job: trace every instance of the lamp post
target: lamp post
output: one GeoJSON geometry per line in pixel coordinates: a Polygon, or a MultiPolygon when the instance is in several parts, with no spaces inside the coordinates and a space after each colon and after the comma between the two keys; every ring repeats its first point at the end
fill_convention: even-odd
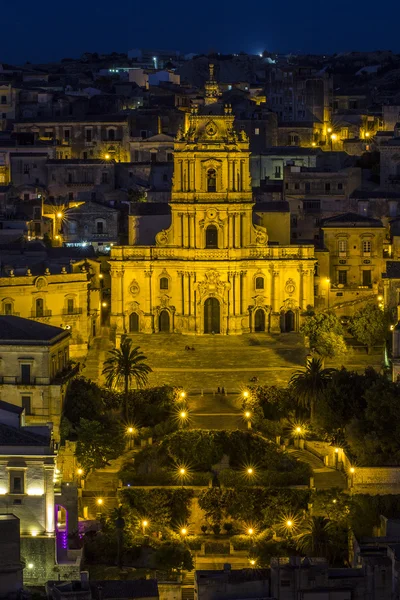
{"type": "Polygon", "coordinates": [[[127,427],[126,431],[128,438],[128,446],[129,450],[131,450],[133,445],[133,438],[135,431],[134,427],[130,426],[128,427],[127,427]]]}
{"type": "Polygon", "coordinates": [[[247,428],[249,429],[253,428],[252,427],[251,419],[252,415],[251,411],[247,411],[249,410],[245,411],[244,416],[247,422],[247,428]]]}
{"type": "Polygon", "coordinates": [[[331,151],[333,151],[333,142],[336,141],[337,137],[338,136],[334,133],[332,133],[330,137],[331,145],[331,151]]]}
{"type": "Polygon", "coordinates": [[[327,290],[328,310],[330,307],[330,278],[326,278],[327,290]]]}
{"type": "Polygon", "coordinates": [[[350,467],[349,472],[350,470],[350,487],[353,488],[354,486],[354,477],[355,469],[354,467],[350,467]]]}
{"type": "Polygon", "coordinates": [[[147,528],[149,524],[147,520],[142,520],[142,524],[141,522],[142,527],[142,531],[144,536],[146,535],[146,526],[147,528]]]}

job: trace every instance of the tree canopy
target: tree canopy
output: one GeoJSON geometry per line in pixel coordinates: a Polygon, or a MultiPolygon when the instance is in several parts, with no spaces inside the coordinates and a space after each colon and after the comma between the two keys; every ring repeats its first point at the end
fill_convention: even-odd
{"type": "Polygon", "coordinates": [[[369,353],[373,346],[383,343],[388,336],[390,323],[390,316],[388,312],[383,310],[374,302],[370,302],[365,306],[356,312],[351,321],[350,330],[353,336],[361,343],[366,345],[369,353]]]}

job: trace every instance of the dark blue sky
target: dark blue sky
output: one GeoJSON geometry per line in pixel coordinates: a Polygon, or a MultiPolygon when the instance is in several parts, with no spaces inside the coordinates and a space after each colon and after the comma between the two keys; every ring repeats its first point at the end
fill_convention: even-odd
{"type": "Polygon", "coordinates": [[[192,2],[156,0],[68,0],[61,2],[42,0],[33,3],[29,0],[3,0],[1,13],[0,62],[20,63],[58,60],[63,57],[79,57],[84,51],[110,52],[114,50],[123,52],[136,47],[150,47],[176,49],[186,52],[207,52],[211,49],[222,52],[258,52],[264,49],[280,52],[303,52],[330,53],[351,50],[389,49],[400,53],[399,23],[400,19],[400,2],[396,0],[382,0],[380,4],[372,0],[304,0],[291,0],[240,2],[236,0],[209,0],[192,2]]]}

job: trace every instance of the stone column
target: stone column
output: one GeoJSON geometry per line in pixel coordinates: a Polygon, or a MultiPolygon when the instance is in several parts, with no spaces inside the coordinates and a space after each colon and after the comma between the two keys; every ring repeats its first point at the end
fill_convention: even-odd
{"type": "Polygon", "coordinates": [[[185,280],[186,282],[184,287],[185,291],[185,314],[188,315],[190,314],[190,273],[185,272],[185,280]]]}
{"type": "Polygon", "coordinates": [[[180,274],[181,297],[181,314],[184,315],[185,313],[185,298],[184,279],[184,272],[182,271],[178,274],[180,274]]]}
{"type": "Polygon", "coordinates": [[[44,485],[45,497],[45,524],[46,534],[54,534],[55,530],[55,526],[54,519],[55,521],[54,502],[54,463],[50,464],[44,464],[44,479],[45,487],[44,485]]]}
{"type": "Polygon", "coordinates": [[[191,244],[190,244],[192,248],[196,248],[196,234],[195,219],[195,215],[194,213],[190,215],[191,223],[191,239],[192,237],[191,244]]]}
{"type": "Polygon", "coordinates": [[[148,282],[148,286],[146,286],[148,290],[148,303],[146,300],[146,308],[148,307],[147,311],[150,316],[150,322],[145,329],[145,333],[151,333],[158,330],[158,324],[154,324],[153,305],[153,297],[152,274],[152,270],[150,269],[144,272],[146,278],[148,282]]]}
{"type": "Polygon", "coordinates": [[[240,214],[236,212],[234,217],[235,219],[235,248],[240,248],[240,243],[241,229],[240,224],[241,226],[240,219],[240,214]]]}
{"type": "Polygon", "coordinates": [[[228,215],[228,243],[227,247],[230,248],[234,247],[233,230],[233,214],[232,216],[229,212],[228,215]]]}

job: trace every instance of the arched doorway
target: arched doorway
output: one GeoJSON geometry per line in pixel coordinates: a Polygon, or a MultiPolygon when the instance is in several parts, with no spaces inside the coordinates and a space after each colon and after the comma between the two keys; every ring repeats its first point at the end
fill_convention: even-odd
{"type": "Polygon", "coordinates": [[[220,332],[220,305],[219,301],[215,298],[208,298],[204,304],[204,333],[207,334],[212,334],[210,333],[219,334],[220,332]]]}
{"type": "Polygon", "coordinates": [[[129,329],[130,333],[135,333],[139,332],[139,316],[136,312],[132,312],[129,316],[129,329]]]}
{"type": "Polygon", "coordinates": [[[162,332],[170,332],[170,316],[168,311],[166,310],[162,310],[159,315],[159,331],[162,332]]]}
{"type": "Polygon", "coordinates": [[[256,310],[254,318],[254,331],[257,332],[265,332],[265,311],[260,308],[256,310]]]}
{"type": "Polygon", "coordinates": [[[289,332],[294,331],[295,327],[295,316],[293,311],[292,310],[288,310],[285,314],[284,321],[285,332],[289,332]]]}

